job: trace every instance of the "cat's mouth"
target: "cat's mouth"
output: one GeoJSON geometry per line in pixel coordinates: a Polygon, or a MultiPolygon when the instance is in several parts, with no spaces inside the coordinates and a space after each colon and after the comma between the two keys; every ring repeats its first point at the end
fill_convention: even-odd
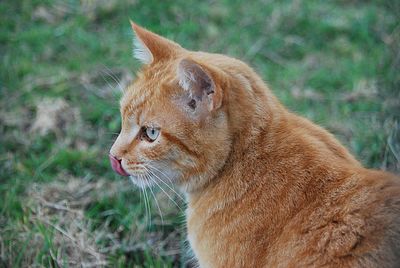
{"type": "MultiPolygon", "coordinates": [[[[136,162],[134,163],[136,167],[132,168],[129,168],[128,172],[122,165],[122,161],[111,154],[109,154],[109,157],[111,165],[113,170],[120,175],[125,176],[136,177],[140,176],[143,172],[141,168],[136,165],[140,164],[139,165],[142,163],[136,162]]],[[[132,163],[127,163],[130,164],[132,163]]]]}
{"type": "Polygon", "coordinates": [[[109,157],[111,165],[113,170],[120,175],[125,176],[129,176],[130,174],[122,167],[121,160],[116,158],[116,157],[110,154],[109,153],[109,157]]]}

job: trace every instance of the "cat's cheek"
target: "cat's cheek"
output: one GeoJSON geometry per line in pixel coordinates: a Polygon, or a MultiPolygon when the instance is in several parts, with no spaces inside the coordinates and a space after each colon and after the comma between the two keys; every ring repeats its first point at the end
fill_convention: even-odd
{"type": "Polygon", "coordinates": [[[138,155],[147,160],[155,160],[155,161],[165,157],[166,153],[168,152],[168,148],[166,148],[167,146],[160,141],[153,141],[155,142],[145,144],[141,146],[137,149],[138,155]]]}
{"type": "Polygon", "coordinates": [[[167,183],[171,182],[174,184],[178,183],[180,178],[182,177],[181,173],[178,169],[174,169],[170,167],[166,167],[165,165],[155,165],[155,167],[158,171],[159,169],[160,177],[167,183]]]}

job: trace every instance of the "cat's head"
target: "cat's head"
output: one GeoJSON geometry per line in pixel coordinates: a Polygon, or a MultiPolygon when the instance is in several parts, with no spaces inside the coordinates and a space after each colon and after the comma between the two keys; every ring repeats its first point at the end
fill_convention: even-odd
{"type": "Polygon", "coordinates": [[[110,159],[114,170],[122,175],[131,176],[132,181],[141,187],[174,183],[189,191],[195,189],[208,181],[221,167],[227,158],[230,151],[231,141],[228,128],[228,118],[224,103],[224,94],[223,89],[224,75],[203,53],[188,51],[172,41],[155,34],[132,23],[135,36],[134,45],[134,56],[142,62],[143,66],[136,79],[125,91],[120,103],[122,122],[121,132],[110,150],[110,159]]]}

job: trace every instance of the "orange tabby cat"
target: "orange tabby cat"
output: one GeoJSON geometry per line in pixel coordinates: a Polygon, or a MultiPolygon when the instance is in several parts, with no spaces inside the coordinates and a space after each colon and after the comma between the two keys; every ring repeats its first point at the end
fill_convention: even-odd
{"type": "Polygon", "coordinates": [[[122,129],[110,152],[110,160],[115,171],[132,179],[140,187],[162,185],[170,180],[186,193],[188,202],[187,217],[188,239],[201,267],[400,267],[400,180],[390,173],[365,169],[330,133],[306,119],[292,113],[283,107],[257,74],[243,62],[223,55],[189,51],[173,42],[131,23],[136,36],[134,55],[144,64],[135,82],[127,88],[121,101],[122,129]]]}

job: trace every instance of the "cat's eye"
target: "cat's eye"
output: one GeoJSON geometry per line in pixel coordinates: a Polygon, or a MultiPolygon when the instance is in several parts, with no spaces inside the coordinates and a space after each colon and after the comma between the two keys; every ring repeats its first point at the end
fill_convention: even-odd
{"type": "Polygon", "coordinates": [[[144,134],[148,140],[148,141],[152,142],[156,140],[158,138],[160,130],[158,128],[150,127],[146,127],[144,133],[144,134]]]}

